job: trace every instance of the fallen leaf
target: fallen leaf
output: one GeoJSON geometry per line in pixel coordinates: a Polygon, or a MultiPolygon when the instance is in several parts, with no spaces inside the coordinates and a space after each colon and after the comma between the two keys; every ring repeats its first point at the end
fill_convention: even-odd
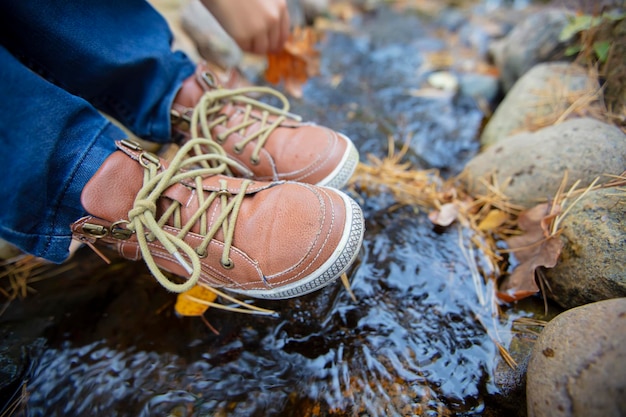
{"type": "Polygon", "coordinates": [[[435,224],[442,226],[448,226],[456,220],[458,216],[458,207],[453,203],[447,203],[442,205],[440,209],[432,212],[428,216],[431,221],[435,224]]]}
{"type": "Polygon", "coordinates": [[[507,213],[497,209],[494,209],[489,211],[485,217],[481,221],[477,226],[479,230],[484,231],[492,231],[496,229],[505,223],[509,219],[509,215],[507,213]]]}
{"type": "Polygon", "coordinates": [[[320,38],[319,32],[310,26],[303,28],[295,28],[290,37],[285,44],[283,50],[277,53],[271,53],[267,55],[268,66],[265,72],[265,78],[269,83],[277,84],[284,80],[286,91],[294,97],[302,97],[302,85],[312,76],[319,75],[319,52],[315,47],[320,38]]]}
{"type": "Polygon", "coordinates": [[[560,207],[545,203],[536,206],[521,213],[518,217],[518,228],[524,232],[522,235],[511,237],[506,241],[519,263],[510,275],[501,284],[498,293],[498,297],[505,302],[510,302],[522,299],[535,294],[539,291],[535,278],[535,272],[538,267],[552,268],[556,265],[562,249],[563,244],[559,236],[551,235],[550,226],[553,220],[560,213],[560,207]]]}
{"type": "Polygon", "coordinates": [[[187,291],[178,294],[175,306],[175,311],[182,316],[202,316],[209,307],[208,303],[215,301],[217,297],[215,293],[200,285],[196,285],[187,291]]]}

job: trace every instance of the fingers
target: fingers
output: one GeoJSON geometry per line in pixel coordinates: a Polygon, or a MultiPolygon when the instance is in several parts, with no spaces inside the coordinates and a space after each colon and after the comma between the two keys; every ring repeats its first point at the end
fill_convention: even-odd
{"type": "Polygon", "coordinates": [[[269,49],[268,48],[269,41],[268,40],[267,35],[263,34],[255,37],[251,40],[251,46],[248,51],[259,55],[267,53],[269,49]]]}
{"type": "Polygon", "coordinates": [[[268,38],[268,52],[277,52],[281,49],[282,45],[281,40],[281,31],[280,22],[276,22],[278,23],[269,27],[268,38]]]}
{"type": "Polygon", "coordinates": [[[284,14],[281,18],[280,23],[278,26],[280,29],[278,44],[278,49],[282,49],[289,37],[291,26],[290,17],[289,12],[287,8],[284,9],[284,14]]]}
{"type": "Polygon", "coordinates": [[[268,23],[263,34],[261,33],[255,37],[254,42],[253,52],[261,54],[269,52],[278,52],[283,49],[284,45],[288,38],[290,30],[290,19],[288,9],[285,2],[283,4],[276,9],[275,8],[273,16],[267,20],[268,23]]]}
{"type": "MultiPolygon", "coordinates": [[[[289,36],[290,30],[290,18],[286,0],[229,0],[224,10],[216,9],[223,14],[218,20],[237,43],[243,51],[259,54],[265,54],[269,52],[278,52],[282,49],[289,36]],[[244,9],[247,13],[240,13],[244,9]]],[[[211,5],[215,9],[216,4],[211,5]]]]}

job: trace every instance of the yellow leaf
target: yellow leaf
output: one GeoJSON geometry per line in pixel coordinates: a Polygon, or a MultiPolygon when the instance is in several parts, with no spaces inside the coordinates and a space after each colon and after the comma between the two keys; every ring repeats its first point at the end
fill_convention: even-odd
{"type": "Polygon", "coordinates": [[[189,290],[182,293],[178,294],[175,306],[175,311],[182,316],[200,316],[204,314],[209,307],[209,303],[213,302],[218,297],[215,293],[200,285],[196,285],[189,290]]]}
{"type": "Polygon", "coordinates": [[[506,222],[509,218],[508,214],[500,210],[495,209],[488,212],[484,219],[478,224],[478,229],[482,231],[490,231],[494,230],[506,222]]]}

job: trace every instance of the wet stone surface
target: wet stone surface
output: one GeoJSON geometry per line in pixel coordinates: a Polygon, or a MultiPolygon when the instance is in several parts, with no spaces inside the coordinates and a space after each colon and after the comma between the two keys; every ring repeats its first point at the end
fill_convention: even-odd
{"type": "MultiPolygon", "coordinates": [[[[28,359],[5,355],[19,364],[28,395],[27,407],[16,415],[48,416],[147,415],[203,416],[444,415],[498,415],[503,403],[493,373],[500,360],[497,349],[481,321],[498,332],[501,343],[508,346],[512,318],[531,315],[522,309],[508,312],[506,319],[492,319],[489,299],[481,306],[463,249],[468,232],[455,228],[436,230],[425,214],[408,207],[390,210],[395,201],[386,193],[373,196],[354,194],[364,208],[367,229],[362,254],[350,273],[356,303],[339,283],[303,298],[281,302],[255,302],[279,312],[278,318],[248,316],[209,310],[205,317],[220,333],[216,336],[199,318],[179,318],[172,313],[175,296],[164,291],[149,275],[141,263],[118,261],[108,267],[86,248],[73,261],[81,265],[65,275],[33,284],[39,292],[13,304],[0,318],[2,344],[28,347],[28,359]]],[[[413,136],[411,159],[422,168],[437,167],[447,174],[457,173],[478,148],[476,139],[482,115],[470,99],[462,96],[427,98],[410,95],[425,76],[417,72],[425,51],[444,47],[417,17],[381,11],[363,16],[354,33],[330,34],[322,46],[322,75],[305,85],[304,99],[292,102],[295,112],[346,133],[357,143],[363,158],[368,153],[387,155],[387,137],[413,136]]]]}

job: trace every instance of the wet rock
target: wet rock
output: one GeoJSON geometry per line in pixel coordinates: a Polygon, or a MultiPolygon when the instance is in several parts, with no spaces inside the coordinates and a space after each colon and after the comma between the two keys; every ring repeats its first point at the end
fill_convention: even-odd
{"type": "Polygon", "coordinates": [[[229,68],[236,67],[241,61],[243,54],[240,48],[202,4],[199,0],[192,0],[182,8],[180,12],[180,24],[183,30],[191,39],[195,45],[199,54],[203,59],[216,64],[225,68],[229,68]]]}
{"type": "Polygon", "coordinates": [[[562,30],[568,23],[568,19],[571,15],[569,11],[558,9],[546,9],[530,15],[518,24],[506,37],[491,44],[489,50],[496,65],[499,69],[505,90],[510,89],[519,78],[537,63],[549,61],[556,61],[565,59],[564,52],[568,44],[558,40],[562,30]]]}
{"type": "MultiPolygon", "coordinates": [[[[513,331],[508,339],[500,341],[516,364],[511,367],[501,356],[499,359],[494,370],[493,381],[499,388],[498,392],[489,396],[486,401],[486,405],[494,404],[499,411],[498,416],[517,417],[527,417],[526,408],[526,378],[529,359],[537,339],[544,327],[539,322],[547,322],[551,320],[563,311],[559,306],[548,300],[547,308],[537,297],[531,297],[518,301],[515,305],[514,312],[522,317],[532,318],[538,320],[536,323],[524,322],[524,320],[514,320],[513,331]]],[[[502,315],[507,316],[506,311],[502,315]]]]}
{"type": "MultiPolygon", "coordinates": [[[[478,56],[485,60],[489,59],[489,50],[490,46],[495,39],[499,39],[503,37],[511,30],[510,26],[506,22],[491,15],[472,15],[458,30],[458,35],[462,44],[473,49],[478,56]]],[[[514,13],[518,14],[519,10],[514,13]]]]}
{"type": "Polygon", "coordinates": [[[461,93],[472,97],[479,102],[493,103],[498,96],[500,89],[499,81],[496,77],[488,75],[473,73],[460,74],[459,80],[461,93]]]}
{"type": "MultiPolygon", "coordinates": [[[[579,188],[587,186],[597,177],[606,174],[620,175],[626,166],[626,135],[614,126],[589,118],[571,120],[530,133],[524,133],[512,136],[487,149],[468,162],[462,176],[470,193],[475,195],[486,194],[486,189],[481,180],[489,180],[493,173],[494,183],[503,188],[503,192],[509,197],[511,202],[528,208],[553,197],[562,181],[567,170],[568,176],[566,189],[572,186],[576,180],[580,180],[579,188]]],[[[601,177],[600,182],[607,182],[609,177],[601,177]]]]}
{"type": "Polygon", "coordinates": [[[505,415],[511,417],[526,417],[526,380],[525,380],[530,353],[536,339],[531,337],[519,331],[512,339],[508,347],[508,351],[516,362],[516,366],[512,368],[502,360],[499,361],[494,371],[494,381],[499,388],[499,393],[488,397],[487,403],[493,403],[497,405],[497,409],[502,410],[500,415],[505,415]]]}
{"type": "Polygon", "coordinates": [[[626,398],[623,394],[626,390],[626,297],[586,305],[565,312],[558,316],[548,324],[536,343],[528,366],[527,381],[527,401],[529,417],[553,417],[622,416],[626,414],[626,398]]]}
{"type": "Polygon", "coordinates": [[[521,78],[507,94],[494,113],[481,135],[481,145],[490,146],[513,134],[536,129],[558,119],[571,104],[572,97],[580,97],[586,94],[592,95],[597,92],[599,86],[597,78],[589,75],[589,71],[581,66],[565,63],[544,63],[534,67],[521,78]]]}
{"type": "Polygon", "coordinates": [[[616,189],[609,188],[590,192],[581,200],[575,204],[563,221],[561,238],[564,244],[559,263],[553,268],[545,271],[545,276],[549,285],[549,296],[563,307],[569,308],[610,298],[626,297],[626,222],[626,198],[616,189]]]}
{"type": "Polygon", "coordinates": [[[476,25],[471,22],[468,22],[459,29],[459,37],[463,40],[463,44],[474,49],[480,57],[486,58],[489,50],[489,47],[492,41],[491,34],[486,29],[481,26],[476,25]]]}

